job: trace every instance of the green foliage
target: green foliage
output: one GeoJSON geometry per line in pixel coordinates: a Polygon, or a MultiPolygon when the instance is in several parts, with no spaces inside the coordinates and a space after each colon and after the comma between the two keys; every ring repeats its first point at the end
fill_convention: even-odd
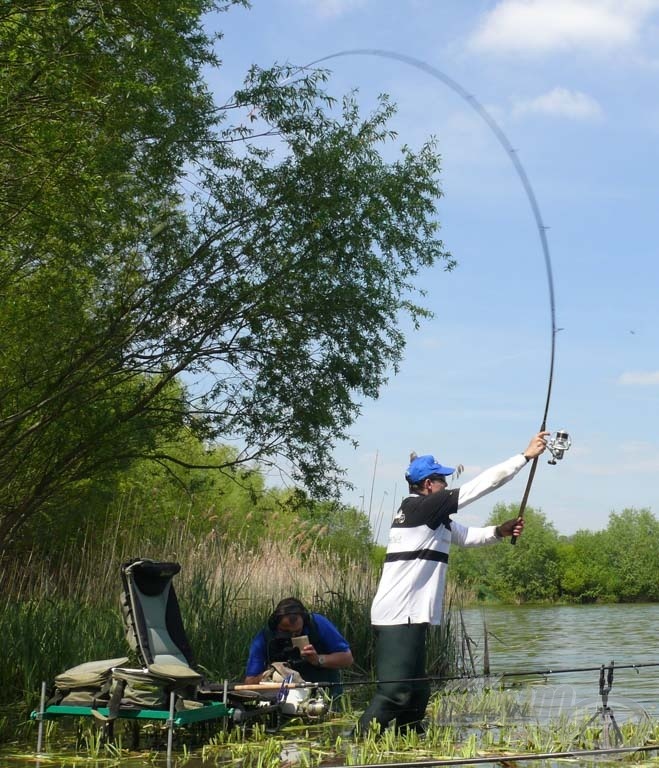
{"type": "Polygon", "coordinates": [[[177,2],[160,2],[158,13],[145,13],[137,2],[111,6],[85,0],[76,4],[49,2],[39,4],[17,1],[0,18],[0,43],[6,59],[0,74],[1,118],[5,140],[0,147],[0,186],[3,240],[0,250],[0,333],[4,341],[0,365],[0,437],[4,448],[0,462],[0,474],[5,490],[0,508],[0,544],[40,508],[61,515],[49,502],[63,498],[83,498],[89,478],[103,485],[109,467],[114,471],[169,437],[180,424],[183,399],[171,376],[144,360],[127,366],[127,359],[138,347],[144,329],[134,310],[143,301],[141,273],[156,254],[145,255],[150,232],[171,204],[184,158],[196,156],[207,139],[211,101],[199,77],[200,64],[213,62],[209,41],[201,32],[198,15],[216,3],[194,0],[179,11],[177,2]]]}
{"type": "Polygon", "coordinates": [[[605,532],[578,531],[571,537],[560,542],[558,550],[561,575],[561,592],[563,596],[581,603],[595,602],[599,599],[611,599],[605,562],[603,557],[604,549],[605,532]]]}
{"type": "MultiPolygon", "coordinates": [[[[473,589],[479,599],[494,599],[506,602],[529,602],[561,599],[586,603],[598,601],[658,601],[659,590],[659,522],[648,509],[625,509],[621,514],[611,513],[606,531],[579,531],[570,537],[559,537],[554,527],[541,513],[528,508],[525,514],[525,529],[515,547],[501,545],[482,549],[452,549],[449,576],[452,582],[473,589]]],[[[517,508],[513,505],[497,505],[487,523],[494,524],[516,516],[517,508]]]]}
{"type": "Polygon", "coordinates": [[[317,502],[300,492],[266,487],[264,474],[259,468],[236,464],[221,471],[190,468],[214,462],[229,464],[236,453],[234,448],[219,446],[209,451],[187,433],[182,433],[179,442],[172,447],[172,455],[182,462],[171,466],[152,461],[138,461],[104,486],[92,483],[79,500],[69,504],[66,515],[58,520],[58,537],[51,536],[53,522],[45,510],[35,514],[33,524],[22,540],[22,546],[6,558],[8,562],[24,556],[37,556],[49,562],[54,574],[65,568],[74,552],[96,553],[100,561],[108,550],[123,552],[123,558],[145,556],[149,553],[160,559],[170,548],[171,531],[185,530],[181,535],[228,545],[239,545],[247,551],[257,551],[263,542],[276,542],[295,551],[301,561],[322,552],[342,563],[372,561],[371,533],[367,517],[356,508],[331,502],[317,502]]]}
{"type": "Polygon", "coordinates": [[[192,467],[232,461],[237,452],[229,447],[218,447],[209,451],[187,431],[181,430],[169,451],[172,458],[183,463],[137,460],[122,471],[118,471],[94,482],[80,483],[76,493],[70,493],[64,514],[47,507],[36,512],[32,520],[32,525],[23,532],[20,551],[29,551],[35,547],[45,552],[54,563],[84,544],[101,547],[108,538],[119,542],[142,541],[145,547],[162,539],[169,528],[184,520],[191,534],[202,535],[218,529],[226,537],[237,536],[246,528],[245,519],[254,505],[267,494],[262,473],[248,468],[228,468],[222,472],[192,467]],[[54,541],[52,535],[53,525],[57,525],[58,535],[54,541]]]}
{"type": "MultiPolygon", "coordinates": [[[[449,575],[455,583],[465,583],[476,591],[480,598],[495,598],[504,602],[530,602],[556,599],[560,592],[560,572],[558,564],[558,535],[553,525],[541,513],[527,507],[525,514],[525,526],[523,534],[514,547],[507,542],[484,548],[466,549],[452,548],[449,575]]],[[[486,524],[493,525],[518,516],[518,506],[498,504],[493,510],[486,524]]]]}
{"type": "Polygon", "coordinates": [[[282,514],[282,524],[278,525],[280,531],[273,531],[275,536],[282,537],[288,527],[288,533],[294,532],[294,541],[300,542],[302,555],[313,549],[326,552],[331,552],[345,559],[354,560],[364,557],[368,558],[372,546],[371,542],[372,534],[367,516],[354,507],[331,501],[318,501],[310,498],[305,494],[295,492],[284,496],[286,514],[282,514]],[[293,523],[293,529],[287,526],[293,523]]]}
{"type": "Polygon", "coordinates": [[[610,593],[619,596],[620,600],[628,602],[659,599],[659,522],[651,513],[649,509],[626,509],[620,514],[612,513],[609,518],[604,545],[610,589],[610,593]]]}
{"type": "Polygon", "coordinates": [[[374,544],[372,550],[372,562],[374,567],[378,573],[380,573],[384,564],[386,556],[386,548],[384,545],[380,545],[374,544]]]}
{"type": "Polygon", "coordinates": [[[125,656],[127,652],[117,601],[104,601],[103,605],[89,605],[66,599],[47,599],[42,595],[36,594],[29,600],[4,602],[0,611],[0,631],[3,637],[11,638],[11,642],[5,644],[0,665],[0,704],[15,703],[35,704],[42,680],[51,681],[59,673],[84,661],[125,656]]]}
{"type": "Polygon", "coordinates": [[[335,583],[328,589],[319,589],[312,601],[312,609],[327,616],[348,640],[351,646],[355,662],[352,669],[343,674],[346,679],[353,677],[361,678],[374,676],[375,662],[375,642],[370,620],[370,605],[372,596],[367,589],[358,589],[354,586],[360,583],[368,585],[373,582],[375,574],[367,562],[363,564],[352,560],[343,571],[339,572],[335,583]]]}
{"type": "Polygon", "coordinates": [[[335,442],[347,436],[362,397],[375,397],[404,351],[400,320],[407,314],[416,324],[429,313],[415,302],[417,272],[438,262],[453,264],[438,238],[439,158],[432,142],[415,152],[404,146],[392,162],[383,160],[382,149],[394,138],[387,126],[394,107],[383,97],[374,113],[362,119],[351,96],[339,106],[324,90],[325,73],[253,69],[235,98],[218,110],[202,78],[203,67],[217,65],[212,42],[202,29],[202,14],[234,5],[204,0],[150,3],[30,3],[16,0],[0,19],[0,41],[5,65],[0,73],[1,105],[0,185],[3,237],[0,247],[0,426],[1,454],[0,546],[5,546],[37,512],[57,522],[72,503],[81,516],[85,501],[117,485],[117,474],[146,459],[174,469],[182,464],[175,445],[185,429],[204,444],[241,444],[244,451],[204,457],[218,471],[285,459],[295,478],[320,495],[337,489],[340,477],[331,455],[335,442]],[[188,195],[190,176],[198,193],[188,195]]]}
{"type": "Polygon", "coordinates": [[[588,602],[598,598],[619,600],[624,602],[655,601],[659,600],[659,522],[648,509],[625,509],[621,514],[611,513],[606,531],[596,532],[580,531],[563,545],[561,554],[562,566],[561,586],[565,595],[582,602],[588,602]]]}
{"type": "MultiPolygon", "coordinates": [[[[559,574],[557,548],[558,540],[557,531],[542,513],[527,509],[525,513],[525,528],[515,547],[509,545],[492,548],[493,564],[492,571],[494,592],[502,599],[507,595],[511,599],[521,602],[553,600],[559,596],[559,574]]],[[[490,524],[498,523],[516,516],[518,511],[516,505],[498,505],[494,510],[489,520],[490,524]]]]}

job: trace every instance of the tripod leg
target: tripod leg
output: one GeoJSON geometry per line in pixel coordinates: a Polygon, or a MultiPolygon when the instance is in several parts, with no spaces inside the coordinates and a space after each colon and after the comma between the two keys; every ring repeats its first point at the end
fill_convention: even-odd
{"type": "Polygon", "coordinates": [[[610,716],[610,720],[615,736],[615,746],[620,746],[623,742],[623,736],[617,723],[614,716],[613,712],[609,709],[610,716]]]}
{"type": "Polygon", "coordinates": [[[594,715],[587,721],[583,727],[585,729],[586,729],[590,726],[599,718],[600,713],[599,709],[598,712],[594,715]]]}
{"type": "Polygon", "coordinates": [[[598,708],[597,712],[589,718],[581,728],[580,730],[581,738],[583,739],[587,739],[587,733],[589,728],[595,726],[596,722],[601,720],[601,709],[598,708]]]}

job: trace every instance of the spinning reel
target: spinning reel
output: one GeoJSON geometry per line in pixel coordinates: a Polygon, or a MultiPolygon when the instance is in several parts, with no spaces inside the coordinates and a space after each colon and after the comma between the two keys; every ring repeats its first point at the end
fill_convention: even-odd
{"type": "Polygon", "coordinates": [[[551,465],[556,465],[557,461],[563,459],[565,453],[571,446],[572,442],[568,433],[563,430],[559,430],[550,437],[547,441],[547,447],[552,456],[552,458],[547,462],[551,465]]]}
{"type": "MultiPolygon", "coordinates": [[[[549,437],[546,441],[546,446],[552,457],[548,462],[550,465],[554,465],[563,458],[565,453],[571,446],[572,441],[566,430],[559,430],[549,437]]],[[[524,512],[537,464],[537,456],[533,462],[522,501],[520,505],[519,516],[521,518],[524,512]]],[[[513,534],[510,540],[512,545],[516,543],[517,536],[513,534]]],[[[542,432],[546,431],[543,422],[542,432]]]]}

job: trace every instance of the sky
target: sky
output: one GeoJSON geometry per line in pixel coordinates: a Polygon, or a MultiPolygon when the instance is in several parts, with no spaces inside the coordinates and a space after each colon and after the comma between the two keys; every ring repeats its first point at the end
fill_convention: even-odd
{"type": "MultiPolygon", "coordinates": [[[[253,0],[251,9],[236,8],[208,19],[208,27],[224,32],[217,48],[223,67],[208,80],[220,103],[241,85],[248,67],[287,63],[302,66],[331,56],[319,65],[332,71],[327,88],[337,98],[355,89],[366,113],[384,91],[399,106],[393,125],[401,143],[416,148],[433,135],[439,142],[443,195],[438,204],[441,238],[459,265],[449,274],[439,266],[423,273],[424,303],[435,315],[416,332],[408,326],[405,358],[376,401],[366,401],[351,433],[359,446],[339,445],[335,454],[355,488],[342,499],[369,514],[374,531],[383,542],[394,510],[407,489],[403,478],[410,452],[433,454],[442,464],[465,467],[456,485],[525,448],[540,426],[547,397],[553,329],[546,262],[536,218],[510,154],[474,106],[431,72],[442,73],[475,99],[499,126],[528,178],[545,231],[555,299],[555,358],[547,429],[568,431],[573,445],[554,467],[541,456],[528,502],[563,534],[606,528],[611,512],[647,508],[659,516],[659,239],[657,235],[659,176],[659,0],[253,0]]],[[[511,483],[458,512],[467,525],[483,525],[496,503],[520,504],[529,471],[524,469],[511,483]]]]}

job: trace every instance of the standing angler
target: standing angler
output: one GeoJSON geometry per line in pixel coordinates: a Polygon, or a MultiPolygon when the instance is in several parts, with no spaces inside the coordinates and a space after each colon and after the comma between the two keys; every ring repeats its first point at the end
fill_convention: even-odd
{"type": "Polygon", "coordinates": [[[378,685],[374,698],[360,719],[357,730],[364,734],[374,721],[384,730],[392,721],[400,728],[422,731],[422,722],[430,694],[430,684],[426,677],[426,640],[429,626],[441,624],[446,574],[450,545],[477,546],[493,543],[511,535],[519,536],[524,526],[523,518],[511,519],[497,526],[467,527],[450,519],[458,510],[508,482],[529,462],[545,451],[547,431],[541,431],[531,439],[526,450],[486,470],[460,488],[448,490],[446,478],[454,472],[453,468],[441,466],[431,454],[413,458],[406,472],[409,494],[403,501],[392,523],[382,575],[371,609],[371,620],[376,636],[376,670],[378,685]]]}

